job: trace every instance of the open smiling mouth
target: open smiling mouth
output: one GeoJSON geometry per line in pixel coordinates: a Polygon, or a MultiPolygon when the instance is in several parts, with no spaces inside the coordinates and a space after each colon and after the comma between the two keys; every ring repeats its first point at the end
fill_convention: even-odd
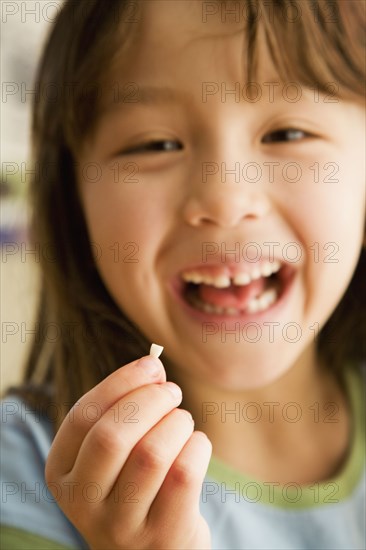
{"type": "Polygon", "coordinates": [[[185,270],[181,274],[181,279],[183,283],[182,291],[183,299],[192,307],[207,314],[236,317],[250,315],[267,311],[281,299],[293,279],[295,271],[291,266],[278,261],[268,262],[268,261],[244,271],[238,271],[234,274],[220,272],[216,269],[201,268],[185,270]]]}

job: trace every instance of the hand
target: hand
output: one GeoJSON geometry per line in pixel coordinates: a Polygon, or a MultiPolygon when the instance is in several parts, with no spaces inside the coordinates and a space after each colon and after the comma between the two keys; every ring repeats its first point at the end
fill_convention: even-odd
{"type": "Polygon", "coordinates": [[[166,376],[161,360],[146,356],[117,370],[81,398],[68,413],[55,437],[47,460],[45,474],[49,489],[66,515],[94,550],[135,549],[206,549],[211,547],[209,527],[199,512],[199,502],[202,484],[211,455],[211,444],[203,432],[195,432],[190,413],[177,407],[183,399],[178,385],[166,381],[166,376]]]}

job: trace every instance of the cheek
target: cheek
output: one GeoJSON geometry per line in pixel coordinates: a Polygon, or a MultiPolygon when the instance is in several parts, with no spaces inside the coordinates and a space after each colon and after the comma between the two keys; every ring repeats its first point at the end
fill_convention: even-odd
{"type": "Polygon", "coordinates": [[[82,182],[81,189],[81,197],[91,241],[93,241],[104,256],[108,257],[108,251],[114,248],[122,249],[131,243],[140,250],[147,250],[154,245],[154,238],[158,236],[161,230],[162,220],[160,204],[153,192],[137,183],[123,184],[114,183],[109,180],[103,180],[94,185],[89,182],[82,182]]]}
{"type": "MultiPolygon", "coordinates": [[[[286,189],[281,196],[281,206],[289,224],[295,231],[295,237],[304,250],[302,255],[304,282],[306,288],[307,310],[312,319],[319,322],[329,316],[347,288],[357,264],[363,237],[365,217],[365,189],[362,174],[344,159],[339,161],[339,170],[333,177],[336,181],[328,182],[326,173],[316,184],[313,178],[304,179],[295,186],[286,189]]],[[[324,166],[328,161],[322,160],[319,164],[324,166]]],[[[361,165],[358,160],[356,167],[361,165]]]]}
{"type": "Polygon", "coordinates": [[[345,158],[340,157],[337,163],[331,162],[326,158],[321,158],[315,163],[309,163],[302,165],[302,179],[294,184],[286,184],[281,192],[281,209],[286,212],[287,222],[295,229],[297,237],[305,248],[304,253],[309,259],[318,262],[338,263],[344,259],[346,263],[355,259],[358,254],[365,227],[365,175],[360,169],[361,164],[360,159],[345,158]],[[314,165],[320,168],[315,172],[314,165]],[[312,171],[308,168],[312,164],[312,171]]]}
{"type": "Polygon", "coordinates": [[[83,181],[79,189],[98,270],[103,281],[110,294],[122,310],[138,324],[142,308],[145,309],[147,291],[152,302],[159,301],[160,289],[158,288],[156,272],[159,267],[159,256],[161,248],[169,231],[169,218],[174,210],[174,206],[168,204],[171,198],[164,191],[168,186],[148,185],[144,182],[116,184],[108,178],[95,184],[83,181]]]}

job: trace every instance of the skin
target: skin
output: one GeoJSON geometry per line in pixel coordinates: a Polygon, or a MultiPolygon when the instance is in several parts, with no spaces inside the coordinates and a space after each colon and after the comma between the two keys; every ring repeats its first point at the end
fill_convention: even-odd
{"type": "Polygon", "coordinates": [[[165,371],[160,360],[148,356],[119,369],[82,397],[70,411],[55,437],[46,465],[46,480],[59,505],[81,533],[92,549],[132,549],[151,548],[198,549],[211,547],[209,528],[199,513],[199,499],[201,487],[211,453],[211,446],[206,436],[200,432],[193,433],[193,420],[187,411],[176,408],[181,401],[181,393],[176,385],[166,381],[165,371]],[[177,513],[181,519],[180,525],[176,524],[177,513]],[[96,403],[98,411],[93,418],[96,403]],[[96,488],[89,493],[91,485],[96,488]]]}
{"type": "MultiPolygon", "coordinates": [[[[312,91],[302,88],[302,100],[289,103],[278,88],[272,103],[265,92],[259,102],[222,100],[219,93],[202,102],[202,82],[242,83],[242,36],[236,23],[202,25],[199,2],[149,2],[143,4],[139,38],[131,41],[131,52],[122,59],[113,81],[148,86],[166,86],[191,95],[189,102],[182,100],[145,104],[139,102],[107,105],[94,134],[84,145],[79,163],[98,162],[102,177],[94,183],[79,172],[79,189],[91,240],[99,246],[98,269],[115,302],[151,341],[163,344],[172,377],[184,391],[183,405],[193,414],[197,427],[209,436],[215,454],[235,468],[257,478],[306,483],[326,479],[340,468],[349,443],[350,425],[348,401],[328,367],[321,371],[315,350],[313,323],[323,326],[346,291],[358,261],[365,223],[364,109],[341,99],[327,104],[321,95],[318,103],[312,91]],[[287,343],[279,331],[272,342],[263,326],[263,337],[254,345],[242,339],[237,343],[230,337],[223,344],[220,333],[203,342],[200,322],[193,321],[172,298],[167,284],[182,268],[202,261],[202,242],[224,242],[229,251],[237,243],[255,242],[265,251],[264,242],[281,242],[280,252],[287,243],[296,243],[303,253],[297,263],[292,296],[273,320],[283,326],[294,321],[302,328],[299,342],[287,343]],[[259,423],[220,421],[220,415],[211,415],[204,421],[201,407],[208,402],[227,404],[254,402],[296,402],[304,412],[315,401],[322,407],[330,401],[338,406],[337,424],[315,423],[310,414],[294,425],[278,417],[273,424],[266,417],[259,423]],[[258,183],[236,182],[230,175],[224,184],[219,173],[202,183],[203,162],[225,162],[228,168],[253,161],[263,167],[263,176],[258,183]],[[263,162],[297,163],[303,172],[300,181],[289,184],[278,170],[271,183],[263,162]],[[110,248],[118,240],[125,258],[124,243],[137,243],[137,263],[116,260],[110,248]],[[298,139],[263,144],[263,137],[283,128],[296,128],[303,132],[298,139]],[[139,145],[155,140],[168,140],[183,147],[166,152],[139,150],[139,145]],[[337,182],[326,182],[331,172],[323,166],[333,162],[338,164],[337,182]],[[134,183],[126,181],[126,162],[138,167],[134,183]],[[335,249],[325,249],[327,243],[336,243],[335,264],[326,260],[335,249]],[[320,168],[319,182],[315,182],[312,167],[317,162],[320,168]],[[314,258],[314,243],[319,243],[320,259],[314,258]],[[120,176],[115,182],[116,165],[120,176]]],[[[184,411],[177,411],[178,402],[156,399],[163,377],[152,381],[126,367],[111,376],[125,380],[106,392],[104,382],[83,398],[103,403],[104,415],[91,426],[80,417],[76,427],[63,426],[58,434],[49,461],[48,480],[59,479],[61,464],[55,456],[67,455],[68,468],[62,467],[62,475],[73,480],[98,479],[106,499],[114,483],[134,479],[148,496],[146,504],[133,508],[120,505],[108,518],[95,506],[96,523],[85,520],[76,505],[60,504],[94,548],[123,548],[138,540],[141,548],[158,547],[201,548],[210,546],[207,528],[198,511],[199,492],[210,454],[210,444],[201,432],[195,432],[184,411]],[[125,425],[118,430],[109,417],[108,408],[127,399],[138,404],[141,419],[138,425],[125,425]],[[123,529],[116,528],[128,507],[132,527],[122,540],[123,529]],[[176,533],[176,524],[161,531],[170,510],[170,520],[179,513],[182,532],[176,533]],[[183,501],[178,505],[168,491],[177,485],[182,488],[183,501]],[[182,486],[174,475],[175,469],[188,473],[182,486]],[[114,535],[98,534],[107,520],[114,535]],[[137,467],[141,447],[145,476],[137,467]],[[137,518],[145,520],[143,534],[137,518]]],[[[257,82],[279,81],[263,44],[257,82]]]]}

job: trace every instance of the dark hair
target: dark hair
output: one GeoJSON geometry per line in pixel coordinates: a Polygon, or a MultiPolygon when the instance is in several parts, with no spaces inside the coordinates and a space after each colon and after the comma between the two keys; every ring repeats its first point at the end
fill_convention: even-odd
{"type": "MultiPolygon", "coordinates": [[[[54,423],[58,426],[71,405],[84,393],[118,367],[148,352],[149,342],[116,305],[103,284],[95,265],[76,185],[75,166],[78,151],[83,141],[93,130],[99,107],[98,89],[108,80],[107,72],[128,41],[138,30],[138,25],[128,24],[123,16],[130,7],[124,0],[66,0],[49,37],[39,68],[37,79],[38,93],[35,99],[33,122],[33,158],[42,169],[39,177],[33,177],[30,192],[33,215],[31,228],[33,240],[56,251],[55,261],[48,261],[43,256],[41,293],[38,312],[39,329],[28,358],[23,386],[18,392],[33,405],[57,404],[60,413],[54,423]],[[45,328],[50,323],[57,323],[62,335],[53,344],[44,338],[45,328]],[[50,82],[61,92],[56,101],[41,91],[50,82]],[[77,83],[67,94],[66,84],[77,83]]],[[[317,85],[321,92],[328,93],[327,82],[337,82],[339,97],[363,103],[365,88],[365,5],[357,0],[340,1],[314,0],[274,0],[270,8],[265,0],[244,0],[247,17],[244,58],[249,82],[255,76],[258,58],[258,34],[263,30],[274,64],[282,81],[296,81],[310,86],[317,85]],[[284,15],[288,9],[298,8],[301,17],[291,24],[284,15]]],[[[340,374],[347,365],[360,363],[365,353],[363,336],[366,332],[362,285],[366,278],[365,250],[363,249],[351,282],[345,294],[321,332],[317,342],[318,352],[323,362],[340,374]]]]}

